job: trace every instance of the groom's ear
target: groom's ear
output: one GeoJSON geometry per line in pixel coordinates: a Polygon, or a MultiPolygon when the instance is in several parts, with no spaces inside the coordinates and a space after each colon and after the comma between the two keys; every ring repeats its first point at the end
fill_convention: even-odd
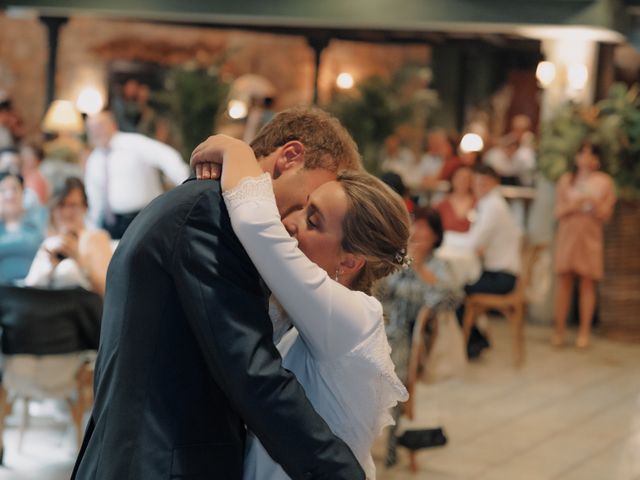
{"type": "Polygon", "coordinates": [[[305,149],[303,144],[300,141],[294,140],[288,142],[281,147],[281,153],[276,162],[276,169],[281,173],[286,170],[300,166],[304,163],[304,157],[305,149]]]}

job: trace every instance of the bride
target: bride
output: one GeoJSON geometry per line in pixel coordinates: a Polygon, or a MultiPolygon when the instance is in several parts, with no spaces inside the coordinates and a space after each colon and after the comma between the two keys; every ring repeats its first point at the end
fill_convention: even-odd
{"type": "MultiPolygon", "coordinates": [[[[251,148],[241,141],[222,135],[215,135],[199,146],[192,157],[192,163],[201,178],[216,177],[219,170],[211,167],[214,163],[223,165],[221,177],[223,194],[234,231],[273,294],[270,313],[274,326],[274,341],[283,358],[283,366],[295,374],[313,406],[334,432],[348,444],[370,479],[375,479],[375,468],[370,452],[372,444],[383,428],[393,422],[389,410],[399,402],[408,400],[407,392],[395,373],[385,332],[381,305],[370,293],[373,283],[408,263],[405,255],[409,233],[409,217],[402,200],[379,180],[363,171],[352,171],[339,174],[336,180],[323,184],[310,195],[304,208],[288,215],[281,220],[276,204],[270,177],[262,171],[251,148]]],[[[281,480],[289,478],[280,466],[271,458],[255,436],[249,434],[245,459],[244,480],[281,480]]]]}

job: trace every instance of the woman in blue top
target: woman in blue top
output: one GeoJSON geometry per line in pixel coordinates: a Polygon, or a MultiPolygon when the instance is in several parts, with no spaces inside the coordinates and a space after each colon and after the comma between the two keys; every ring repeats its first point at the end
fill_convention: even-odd
{"type": "Polygon", "coordinates": [[[2,172],[0,176],[0,281],[5,283],[23,279],[27,274],[33,259],[43,238],[44,220],[43,212],[38,208],[26,210],[23,205],[24,182],[21,176],[12,173],[2,172]]]}

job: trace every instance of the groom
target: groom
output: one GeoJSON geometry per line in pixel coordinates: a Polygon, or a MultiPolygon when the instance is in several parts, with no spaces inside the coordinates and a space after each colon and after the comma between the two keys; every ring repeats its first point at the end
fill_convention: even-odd
{"type": "MultiPolygon", "coordinates": [[[[255,433],[268,452],[293,479],[364,480],[364,474],[347,445],[335,437],[307,400],[303,390],[291,373],[282,368],[280,357],[272,342],[272,326],[267,311],[268,293],[231,227],[217,182],[191,180],[156,199],[136,217],[122,239],[109,267],[100,345],[95,374],[95,404],[72,478],[82,480],[200,479],[241,480],[243,472],[245,425],[255,433]]],[[[295,109],[279,113],[251,144],[264,170],[272,175],[275,195],[282,218],[303,207],[310,192],[335,177],[338,170],[360,168],[358,150],[347,132],[330,115],[315,109],[295,109]]]]}

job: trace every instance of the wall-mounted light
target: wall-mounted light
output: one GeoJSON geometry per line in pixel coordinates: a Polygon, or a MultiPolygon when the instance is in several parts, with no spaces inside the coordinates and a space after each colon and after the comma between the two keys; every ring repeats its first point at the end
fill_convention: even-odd
{"type": "Polygon", "coordinates": [[[545,88],[549,87],[554,80],[556,76],[556,69],[555,65],[551,62],[547,61],[542,61],[538,63],[536,70],[536,77],[541,87],[545,88]]]}
{"type": "Polygon", "coordinates": [[[583,90],[587,83],[589,74],[586,65],[582,64],[569,64],[567,71],[567,84],[570,90],[577,91],[583,90]]]}
{"type": "Polygon", "coordinates": [[[466,133],[462,138],[460,143],[460,147],[461,151],[465,153],[478,152],[482,151],[484,147],[484,143],[482,137],[475,133],[466,133]]]}
{"type": "Polygon", "coordinates": [[[246,103],[242,101],[238,100],[231,100],[228,105],[228,114],[231,119],[237,120],[245,118],[248,114],[248,108],[246,103]]]}
{"type": "Polygon", "coordinates": [[[353,87],[354,85],[354,81],[353,76],[349,73],[345,72],[341,72],[337,77],[336,80],[336,84],[338,88],[343,89],[349,89],[353,87]]]}
{"type": "Polygon", "coordinates": [[[82,113],[89,115],[93,115],[98,113],[102,110],[104,103],[102,95],[96,88],[91,87],[87,87],[82,89],[76,101],[76,108],[82,113]]]}

